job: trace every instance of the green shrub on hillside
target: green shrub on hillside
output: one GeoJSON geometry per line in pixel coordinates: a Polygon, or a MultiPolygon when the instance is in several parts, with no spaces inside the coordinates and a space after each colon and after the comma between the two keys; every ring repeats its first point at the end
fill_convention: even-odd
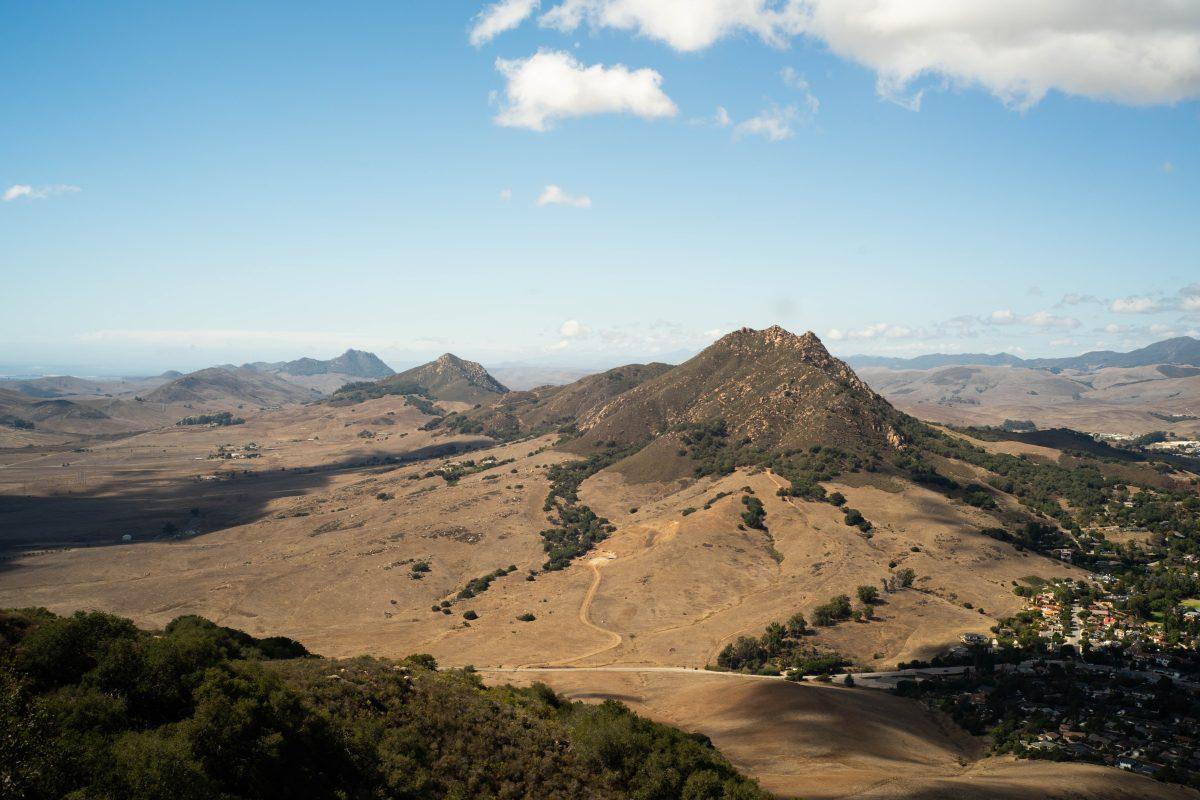
{"type": "Polygon", "coordinates": [[[61,618],[42,610],[0,611],[0,794],[16,799],[263,800],[285,797],[318,800],[349,800],[534,797],[561,800],[572,798],[715,798],[719,800],[767,800],[768,796],[741,775],[703,738],[645,720],[613,701],[597,706],[566,702],[544,686],[485,688],[472,669],[438,672],[434,658],[421,654],[399,662],[364,658],[336,662],[313,657],[294,641],[278,638],[261,639],[194,617],[181,617],[157,635],[138,630],[127,620],[96,612],[61,618]]]}

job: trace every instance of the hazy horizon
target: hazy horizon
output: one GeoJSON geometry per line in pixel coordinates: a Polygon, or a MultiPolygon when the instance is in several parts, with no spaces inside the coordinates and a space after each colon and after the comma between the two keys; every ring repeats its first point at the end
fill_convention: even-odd
{"type": "MultiPolygon", "coordinates": [[[[644,355],[630,354],[627,358],[594,356],[575,357],[570,354],[549,354],[523,359],[493,360],[455,349],[451,343],[448,349],[428,352],[423,355],[406,352],[373,351],[360,347],[346,348],[371,352],[397,372],[427,363],[443,353],[449,352],[472,361],[477,361],[490,370],[600,371],[627,364],[659,361],[671,364],[682,363],[697,354],[703,347],[644,355]]],[[[252,357],[200,362],[194,355],[172,363],[155,361],[129,362],[126,368],[83,363],[49,365],[0,363],[0,378],[22,378],[72,375],[87,378],[150,377],[170,371],[189,372],[214,366],[241,366],[258,362],[283,362],[306,358],[328,360],[342,354],[345,350],[319,349],[269,358],[252,357]]],[[[906,359],[932,355],[1002,355],[1007,351],[968,350],[915,352],[883,355],[849,351],[845,343],[825,342],[834,355],[847,360],[875,357],[906,359]]],[[[1024,352],[1018,356],[1029,359],[1059,357],[1063,354],[1048,355],[1036,352],[1024,352]]],[[[1070,356],[1082,355],[1086,350],[1064,354],[1070,356]]]]}

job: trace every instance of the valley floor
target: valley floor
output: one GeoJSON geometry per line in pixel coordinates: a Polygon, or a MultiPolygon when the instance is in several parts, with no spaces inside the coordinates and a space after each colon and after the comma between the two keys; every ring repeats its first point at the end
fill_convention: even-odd
{"type": "Polygon", "coordinates": [[[443,462],[378,464],[447,445],[474,447],[469,437],[434,437],[418,429],[423,417],[394,397],[344,409],[304,408],[230,429],[159,431],[73,453],[29,455],[11,451],[0,460],[0,543],[12,557],[0,563],[0,607],[41,605],[59,613],[102,608],[152,628],[193,612],[258,635],[287,635],[326,656],[432,654],[445,665],[477,664],[492,682],[544,682],[576,699],[619,699],[654,718],[709,735],[730,759],[780,796],[885,798],[980,797],[1200,798],[1200,794],[1108,769],[984,758],[980,743],[914,702],[878,692],[700,671],[728,643],[864,584],[878,586],[894,564],[912,567],[919,576],[914,588],[885,595],[874,620],[819,629],[813,643],[878,669],[938,652],[966,632],[982,632],[1023,605],[1011,587],[1024,576],[1068,577],[1080,571],[978,534],[989,522],[983,512],[912,485],[863,480],[832,484],[875,525],[871,538],[846,525],[836,507],[776,497],[779,479],[768,472],[651,485],[628,482],[617,472],[602,472],[581,486],[580,499],[617,526],[610,539],[565,570],[526,577],[546,560],[538,531],[546,527],[547,465],[575,457],[550,449],[553,437],[497,447],[461,458],[495,457],[495,465],[452,482],[428,473],[443,462]],[[738,529],[745,486],[764,502],[769,532],[738,529]],[[210,460],[221,443],[243,447],[253,440],[260,458],[210,460]],[[475,597],[455,599],[469,580],[514,565],[475,597]],[[499,671],[520,667],[575,667],[551,671],[499,671]]]}

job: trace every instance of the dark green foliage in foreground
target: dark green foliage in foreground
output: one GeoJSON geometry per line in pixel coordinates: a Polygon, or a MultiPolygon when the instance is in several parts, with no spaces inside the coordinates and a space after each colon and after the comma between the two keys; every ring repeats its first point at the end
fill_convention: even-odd
{"type": "Polygon", "coordinates": [[[230,426],[245,424],[245,419],[240,417],[234,417],[232,413],[228,411],[222,411],[216,413],[185,417],[176,423],[177,426],[230,426]]]}
{"type": "Polygon", "coordinates": [[[736,772],[705,739],[641,719],[617,702],[594,706],[565,702],[545,686],[486,689],[471,670],[438,672],[431,656],[414,656],[400,663],[365,658],[338,662],[308,656],[297,643],[284,639],[258,639],[191,616],[174,621],[161,635],[139,631],[127,620],[95,612],[62,619],[42,610],[0,612],[0,794],[7,800],[70,798],[74,800],[224,800],[280,798],[359,800],[446,798],[713,798],[717,800],[765,800],[768,796],[736,772]]]}

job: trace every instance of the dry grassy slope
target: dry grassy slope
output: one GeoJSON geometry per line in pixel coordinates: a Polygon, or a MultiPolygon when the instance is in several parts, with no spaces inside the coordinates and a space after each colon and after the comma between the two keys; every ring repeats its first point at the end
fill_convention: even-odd
{"type": "Polygon", "coordinates": [[[928,370],[860,369],[860,377],[899,408],[923,419],[960,424],[998,424],[1006,419],[1031,419],[1042,427],[1062,426],[1095,432],[1144,433],[1153,430],[1170,429],[1182,433],[1200,432],[1200,421],[1168,422],[1154,415],[1180,414],[1200,416],[1200,376],[1188,368],[1157,365],[1131,368],[1107,368],[1089,372],[1067,371],[1057,375],[1046,371],[1015,367],[946,367],[928,370]]]}
{"type": "Polygon", "coordinates": [[[628,482],[607,470],[584,483],[582,501],[619,524],[619,530],[602,547],[617,557],[601,565],[603,579],[590,606],[591,621],[624,637],[621,644],[586,663],[619,662],[700,666],[712,662],[720,648],[738,635],[758,635],[770,621],[782,621],[796,610],[806,613],[838,593],[854,594],[858,584],[876,585],[891,572],[889,562],[916,570],[916,590],[887,595],[875,622],[822,629],[812,640],[851,655],[859,663],[885,666],[939,652],[967,631],[987,632],[997,619],[1021,609],[1020,599],[1012,593],[1012,581],[1031,575],[1045,577],[1083,574],[1057,561],[1021,552],[978,533],[981,528],[999,524],[991,515],[903,481],[892,481],[876,486],[853,486],[841,481],[826,486],[841,492],[876,525],[870,540],[842,522],[840,511],[827,504],[788,500],[774,496],[778,477],[737,473],[717,481],[705,480],[681,488],[628,482]],[[749,484],[767,507],[769,533],[736,530],[742,509],[739,488],[749,484]],[[703,503],[721,490],[736,492],[703,511],[703,503]],[[784,557],[778,564],[770,554],[771,545],[784,557]],[[684,517],[680,512],[689,507],[701,509],[684,517]]]}
{"type": "Polygon", "coordinates": [[[124,395],[139,392],[147,392],[168,381],[160,377],[134,378],[109,378],[99,379],[79,378],[72,376],[47,376],[42,378],[0,380],[0,390],[9,390],[18,391],[31,397],[124,395]]]}
{"type": "Polygon", "coordinates": [[[188,412],[184,409],[137,402],[131,398],[111,398],[100,396],[78,396],[54,398],[39,398],[8,390],[0,390],[0,416],[9,416],[35,424],[34,431],[22,430],[0,424],[0,447],[22,447],[26,445],[65,441],[88,436],[102,436],[147,430],[172,423],[188,412]]]}
{"type": "Polygon", "coordinates": [[[197,403],[215,407],[232,407],[240,404],[269,405],[305,402],[320,398],[320,392],[288,382],[275,375],[250,368],[233,369],[214,367],[187,374],[159,387],[145,396],[145,401],[152,403],[197,403]]]}
{"type": "MultiPolygon", "coordinates": [[[[875,538],[866,541],[827,504],[791,503],[775,497],[771,475],[738,475],[654,488],[604,472],[583,484],[583,499],[620,526],[599,552],[563,571],[524,581],[524,573],[544,560],[537,531],[544,526],[545,465],[570,455],[536,450],[543,442],[508,445],[491,452],[516,462],[448,487],[439,477],[412,481],[407,476],[425,467],[406,467],[379,475],[357,470],[331,475],[299,494],[281,493],[249,521],[195,539],[167,544],[143,543],[26,557],[0,575],[0,605],[44,604],[60,612],[91,606],[118,611],[147,624],[162,624],[180,613],[195,612],[257,632],[293,635],[325,654],[432,652],[447,663],[518,664],[618,662],[702,666],[736,635],[759,633],[766,624],[885,576],[891,559],[915,567],[927,591],[892,594],[876,622],[825,629],[815,638],[868,664],[928,655],[966,630],[985,630],[994,616],[1015,610],[1010,581],[1031,574],[1065,574],[1068,568],[1038,557],[1021,555],[976,533],[981,513],[911,486],[901,495],[870,487],[837,486],[878,526],[875,538]],[[774,562],[762,532],[736,530],[741,508],[737,494],[684,518],[679,512],[723,490],[737,489],[752,484],[768,508],[768,523],[783,564],[774,562]],[[474,577],[512,563],[521,568],[447,617],[428,610],[474,577]],[[428,559],[433,572],[421,582],[409,579],[404,559],[428,559]],[[459,615],[468,607],[481,617],[467,628],[459,615]],[[960,607],[965,600],[988,609],[987,617],[960,607]],[[538,617],[532,624],[515,622],[527,610],[538,617]],[[395,495],[389,502],[375,499],[379,491],[395,495]]],[[[279,412],[270,439],[260,430],[239,431],[235,443],[253,437],[265,442],[266,469],[310,460],[321,452],[345,453],[363,426],[378,428],[379,410],[365,404],[334,419],[279,412]],[[288,443],[289,437],[317,431],[320,441],[288,443]]],[[[230,437],[231,429],[139,436],[108,469],[147,468],[146,458],[168,446],[176,459],[230,437]]],[[[423,446],[429,435],[397,424],[386,443],[364,442],[362,449],[423,446]]],[[[202,496],[176,499],[173,509],[214,503],[202,496]]],[[[87,455],[101,467],[110,458],[99,451],[87,455]]],[[[198,492],[214,491],[213,485],[196,484],[198,492]]]]}
{"type": "MultiPolygon", "coordinates": [[[[528,428],[574,421],[616,396],[631,389],[672,369],[671,365],[659,363],[625,365],[598,374],[586,376],[569,385],[544,389],[540,391],[535,404],[528,409],[517,410],[523,426],[528,428]]],[[[500,407],[508,404],[501,402],[500,407]]]]}
{"type": "Polygon", "coordinates": [[[528,391],[513,391],[499,397],[493,404],[467,412],[468,416],[482,423],[485,430],[502,437],[557,428],[575,423],[580,417],[616,396],[647,380],[662,374],[673,367],[660,363],[626,365],[596,374],[585,376],[567,385],[538,387],[528,391]]]}
{"type": "Polygon", "coordinates": [[[419,386],[436,399],[462,402],[471,404],[488,403],[507,393],[508,389],[495,380],[480,364],[459,358],[447,352],[433,361],[383,379],[379,383],[385,386],[393,385],[402,387],[419,386]]]}
{"type": "Polygon", "coordinates": [[[592,702],[615,698],[656,720],[709,735],[723,754],[744,772],[758,778],[762,787],[780,796],[824,800],[852,797],[879,800],[1196,800],[1200,792],[1099,766],[1015,760],[1005,757],[984,757],[982,744],[954,727],[953,723],[913,702],[869,690],[794,684],[708,674],[570,672],[520,674],[483,672],[488,683],[528,683],[541,680],[571,698],[592,702]]]}
{"type": "Polygon", "coordinates": [[[817,443],[853,447],[887,446],[895,411],[865,385],[846,364],[832,357],[813,333],[796,336],[777,326],[760,331],[745,329],[727,335],[685,363],[635,387],[583,416],[578,425],[585,433],[570,449],[587,453],[599,442],[640,443],[672,425],[723,418],[733,438],[747,437],[759,447],[785,449],[817,443]]]}
{"type": "Polygon", "coordinates": [[[468,579],[514,563],[522,570],[498,581],[489,594],[516,590],[528,597],[523,572],[541,563],[541,544],[536,532],[545,520],[541,510],[547,488],[540,465],[555,460],[549,455],[528,456],[534,447],[527,443],[493,451],[498,458],[517,457],[519,461],[489,473],[470,476],[454,487],[437,478],[410,479],[414,466],[378,473],[358,469],[329,475],[308,492],[278,494],[252,520],[189,540],[78,549],[29,557],[7,564],[0,574],[0,606],[45,605],[64,612],[77,608],[101,608],[128,615],[145,625],[161,625],[182,613],[198,613],[259,632],[282,631],[312,643],[318,651],[340,656],[364,652],[403,655],[450,634],[463,620],[430,612],[430,605],[460,589],[468,579]],[[410,579],[411,560],[427,560],[432,570],[423,580],[410,579]],[[394,499],[378,500],[381,491],[394,499]]]}

